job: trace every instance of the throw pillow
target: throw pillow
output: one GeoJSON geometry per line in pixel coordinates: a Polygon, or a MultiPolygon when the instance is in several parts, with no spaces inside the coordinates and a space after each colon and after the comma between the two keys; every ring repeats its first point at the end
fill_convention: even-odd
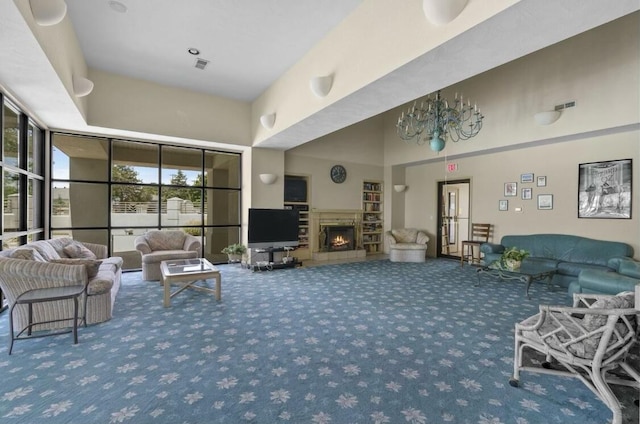
{"type": "Polygon", "coordinates": [[[33,260],[41,262],[45,261],[43,257],[35,250],[30,248],[16,248],[10,255],[10,257],[16,259],[29,260],[33,260]]]}
{"type": "Polygon", "coordinates": [[[71,258],[96,259],[97,259],[96,255],[89,249],[79,242],[73,241],[63,248],[64,253],[71,258]]]}
{"type": "Polygon", "coordinates": [[[183,231],[149,230],[145,235],[148,244],[152,251],[163,250],[181,250],[184,245],[186,235],[183,231]]]}
{"type": "MultiPolygon", "coordinates": [[[[634,299],[635,293],[630,291],[618,293],[617,295],[599,299],[590,306],[590,309],[625,309],[634,307],[634,299]]],[[[605,325],[607,321],[607,315],[601,315],[587,314],[582,322],[586,330],[592,331],[605,325]]]]}
{"type": "Polygon", "coordinates": [[[48,261],[52,263],[57,263],[71,265],[84,265],[86,268],[88,276],[91,279],[97,275],[102,261],[93,259],[75,258],[62,258],[48,261]]]}

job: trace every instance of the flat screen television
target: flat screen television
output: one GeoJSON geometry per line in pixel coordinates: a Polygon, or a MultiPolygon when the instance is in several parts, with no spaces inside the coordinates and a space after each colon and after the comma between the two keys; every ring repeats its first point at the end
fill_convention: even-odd
{"type": "Polygon", "coordinates": [[[306,179],[299,177],[289,176],[285,176],[284,187],[284,202],[307,202],[307,183],[306,179]]]}
{"type": "Polygon", "coordinates": [[[298,210],[292,209],[273,209],[249,208],[248,235],[248,247],[262,249],[289,247],[298,246],[299,218],[299,214],[298,210]]]}

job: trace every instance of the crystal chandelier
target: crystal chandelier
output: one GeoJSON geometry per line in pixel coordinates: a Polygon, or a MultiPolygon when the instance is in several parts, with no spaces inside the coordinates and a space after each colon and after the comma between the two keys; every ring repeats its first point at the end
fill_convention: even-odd
{"type": "Polygon", "coordinates": [[[454,143],[460,140],[466,140],[477,135],[482,127],[483,116],[476,105],[472,106],[468,99],[465,105],[462,95],[458,98],[457,92],[452,107],[449,107],[448,100],[442,100],[438,91],[434,99],[429,96],[421,102],[419,108],[417,102],[399,117],[396,127],[398,136],[405,141],[422,145],[429,141],[431,150],[438,152],[444,150],[447,134],[454,143]]]}

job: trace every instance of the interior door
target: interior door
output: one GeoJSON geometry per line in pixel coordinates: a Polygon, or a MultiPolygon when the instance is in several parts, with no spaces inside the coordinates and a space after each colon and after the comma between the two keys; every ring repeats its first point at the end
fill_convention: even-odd
{"type": "Polygon", "coordinates": [[[448,235],[447,240],[443,240],[443,243],[447,243],[445,247],[449,254],[456,255],[458,252],[458,235],[459,231],[458,226],[458,199],[459,197],[458,188],[453,185],[445,185],[446,215],[442,219],[447,221],[445,225],[448,227],[448,235]]]}
{"type": "Polygon", "coordinates": [[[440,211],[438,222],[439,233],[437,251],[438,256],[455,258],[459,259],[461,255],[461,242],[468,239],[469,225],[469,204],[470,180],[451,181],[439,182],[438,210],[440,211]]]}

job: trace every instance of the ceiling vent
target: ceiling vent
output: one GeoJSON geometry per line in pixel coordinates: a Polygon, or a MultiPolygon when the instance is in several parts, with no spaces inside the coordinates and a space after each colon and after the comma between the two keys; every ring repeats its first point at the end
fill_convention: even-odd
{"type": "Polygon", "coordinates": [[[196,63],[195,66],[197,69],[204,70],[207,65],[209,62],[209,61],[202,59],[198,59],[200,58],[196,59],[196,63]]]}
{"type": "Polygon", "coordinates": [[[571,101],[563,104],[557,105],[556,105],[554,110],[556,111],[560,111],[569,108],[577,106],[575,101],[571,101]]]}

